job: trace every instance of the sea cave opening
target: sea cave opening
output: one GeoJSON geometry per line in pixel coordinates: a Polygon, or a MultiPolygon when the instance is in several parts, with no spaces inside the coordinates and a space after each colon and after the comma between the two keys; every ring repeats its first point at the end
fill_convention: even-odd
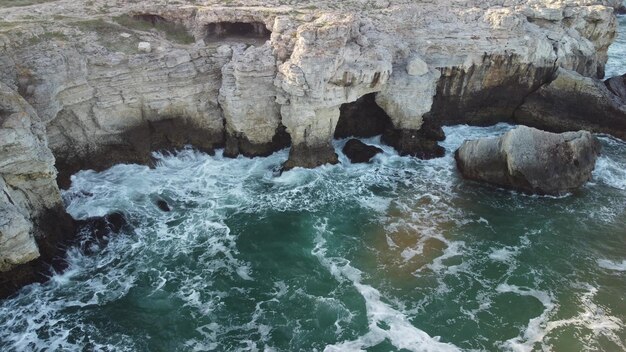
{"type": "Polygon", "coordinates": [[[334,137],[337,139],[351,137],[358,137],[365,138],[383,134],[386,129],[392,125],[390,116],[375,102],[376,93],[371,93],[363,96],[354,102],[343,104],[340,108],[340,117],[335,130],[334,137]]]}
{"type": "Polygon", "coordinates": [[[206,40],[218,40],[231,39],[244,40],[248,39],[257,40],[269,40],[272,32],[267,28],[265,24],[261,22],[219,22],[215,23],[211,23],[206,26],[206,40]]]}

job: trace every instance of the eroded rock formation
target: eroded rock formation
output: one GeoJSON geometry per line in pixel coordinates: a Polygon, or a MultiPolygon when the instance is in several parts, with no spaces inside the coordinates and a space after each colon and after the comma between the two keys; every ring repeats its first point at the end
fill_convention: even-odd
{"type": "Polygon", "coordinates": [[[556,134],[524,126],[519,126],[500,137],[467,141],[456,151],[455,156],[458,168],[464,178],[485,182],[499,186],[532,193],[557,195],[577,189],[590,179],[600,148],[600,143],[591,133],[584,131],[556,134]]]}
{"type": "Polygon", "coordinates": [[[349,158],[352,163],[367,163],[376,155],[383,152],[383,150],[377,147],[370,145],[368,145],[357,139],[349,139],[346,143],[343,149],[343,153],[349,158]]]}
{"type": "Polygon", "coordinates": [[[54,158],[46,143],[45,126],[31,105],[18,94],[0,81],[0,297],[4,297],[25,284],[44,279],[45,274],[55,258],[61,255],[63,246],[73,234],[73,223],[70,217],[65,213],[56,181],[56,171],[54,167],[54,158]]]}
{"type": "Polygon", "coordinates": [[[606,84],[600,80],[582,76],[578,73],[560,68],[557,72],[554,81],[542,87],[528,96],[520,107],[515,113],[515,120],[520,123],[538,128],[561,132],[566,131],[585,130],[593,132],[610,134],[622,139],[626,139],[626,98],[619,95],[624,93],[623,77],[617,77],[609,80],[606,84]]]}
{"type": "MultiPolygon", "coordinates": [[[[85,168],[102,169],[120,162],[150,163],[150,151],[163,148],[176,148],[188,144],[209,152],[218,147],[225,147],[225,155],[265,155],[292,144],[285,169],[339,162],[331,143],[333,137],[377,133],[402,154],[429,157],[441,155],[442,123],[482,124],[510,120],[531,93],[553,81],[559,67],[584,77],[602,78],[608,48],[615,35],[614,0],[523,0],[413,1],[405,0],[295,1],[288,5],[278,0],[220,2],[216,0],[189,1],[59,0],[26,7],[2,7],[0,18],[0,77],[3,99],[10,98],[19,110],[2,110],[1,133],[19,139],[18,143],[0,143],[0,169],[1,181],[0,204],[3,214],[11,214],[11,232],[4,230],[8,237],[23,239],[37,237],[35,215],[60,203],[52,156],[56,156],[57,182],[67,188],[70,174],[85,168]]],[[[4,264],[28,261],[38,255],[31,241],[2,244],[24,249],[20,260],[0,252],[4,264]]]]}

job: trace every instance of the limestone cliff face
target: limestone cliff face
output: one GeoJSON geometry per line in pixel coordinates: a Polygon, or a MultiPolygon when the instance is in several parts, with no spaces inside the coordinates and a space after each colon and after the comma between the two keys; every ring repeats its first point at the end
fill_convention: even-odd
{"type": "MultiPolygon", "coordinates": [[[[489,123],[511,119],[526,96],[553,80],[559,66],[587,77],[602,77],[608,47],[615,35],[614,0],[514,0],[422,1],[398,0],[294,1],[287,5],[277,0],[220,2],[216,0],[190,1],[92,1],[60,0],[31,6],[3,8],[0,17],[0,81],[5,83],[0,94],[15,101],[10,106],[23,106],[18,114],[2,108],[0,132],[19,142],[7,143],[9,137],[0,140],[0,188],[0,207],[14,222],[2,236],[25,239],[33,232],[32,215],[59,202],[52,156],[56,156],[60,185],[66,188],[71,174],[82,168],[102,169],[120,162],[150,163],[150,151],[190,144],[208,151],[224,146],[226,155],[265,155],[291,144],[291,152],[285,168],[338,162],[331,144],[344,104],[376,103],[387,116],[385,139],[404,154],[429,156],[441,135],[435,126],[447,123],[489,123]],[[6,166],[4,160],[21,159],[6,166]]],[[[24,248],[23,262],[37,255],[35,247],[26,240],[10,246],[24,248]]],[[[15,262],[4,248],[0,246],[0,262],[15,262]]]]}
{"type": "Polygon", "coordinates": [[[321,2],[276,6],[272,1],[232,3],[227,7],[207,0],[199,4],[170,5],[152,1],[105,3],[62,1],[30,7],[41,11],[38,21],[32,21],[30,8],[5,8],[2,42],[5,49],[0,55],[0,79],[21,93],[30,102],[47,125],[50,146],[61,164],[62,179],[75,170],[93,165],[82,161],[100,160],[100,169],[120,161],[147,162],[149,149],[191,143],[208,150],[227,142],[227,154],[265,155],[287,143],[276,136],[284,125],[293,145],[290,166],[313,166],[336,159],[330,145],[342,104],[353,102],[368,93],[377,93],[376,101],[389,116],[394,128],[418,131],[425,115],[440,123],[474,122],[483,124],[510,118],[525,96],[551,80],[558,66],[589,76],[602,75],[607,50],[616,32],[612,4],[601,0],[513,1],[420,2],[406,1],[350,1],[339,4],[321,2]],[[137,51],[139,41],[150,43],[150,53],[137,51]],[[192,137],[170,131],[194,131],[192,137]]]}
{"type": "Polygon", "coordinates": [[[0,82],[0,272],[9,270],[19,264],[23,264],[39,257],[39,250],[35,241],[33,222],[47,209],[51,209],[61,205],[61,198],[56,183],[56,171],[54,167],[54,157],[46,145],[45,127],[33,108],[17,93],[0,82]]]}

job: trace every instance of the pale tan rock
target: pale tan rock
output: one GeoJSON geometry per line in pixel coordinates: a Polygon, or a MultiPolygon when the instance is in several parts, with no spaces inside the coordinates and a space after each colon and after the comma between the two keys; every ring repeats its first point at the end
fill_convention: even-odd
{"type": "Polygon", "coordinates": [[[222,67],[222,85],[220,89],[219,101],[224,113],[227,131],[234,134],[239,133],[253,143],[260,144],[271,142],[281,121],[279,107],[276,101],[276,88],[274,84],[274,78],[276,74],[276,64],[270,45],[266,44],[259,48],[253,46],[246,49],[240,46],[234,50],[232,61],[222,67]]]}
{"type": "Polygon", "coordinates": [[[152,52],[152,48],[150,43],[148,42],[140,42],[138,45],[138,50],[139,52],[148,53],[152,52]]]}
{"type": "Polygon", "coordinates": [[[34,110],[19,94],[0,82],[0,272],[8,270],[19,264],[26,263],[38,257],[39,253],[34,236],[33,220],[42,215],[44,211],[61,205],[61,199],[55,178],[54,159],[47,145],[44,125],[34,110]]]}
{"type": "Polygon", "coordinates": [[[59,0],[30,6],[3,8],[0,32],[0,80],[12,90],[6,95],[14,98],[17,90],[29,104],[3,121],[0,130],[0,175],[15,191],[11,196],[26,217],[59,201],[52,156],[46,144],[57,157],[62,172],[69,172],[68,164],[84,166],[104,155],[112,158],[99,167],[121,161],[146,161],[136,154],[147,152],[156,138],[178,146],[189,141],[208,149],[224,144],[224,135],[236,135],[252,143],[268,143],[282,122],[293,140],[289,166],[315,166],[328,161],[337,162],[331,142],[342,104],[353,102],[367,94],[376,93],[376,102],[389,114],[395,129],[414,131],[422,126],[425,113],[431,115],[434,123],[487,123],[511,116],[527,95],[552,79],[559,66],[586,77],[601,76],[616,26],[613,10],[617,0],[452,0],[430,1],[388,0],[325,1],[237,0],[226,5],[220,0],[183,1],[149,0],[111,2],[103,0],[59,0]],[[117,16],[137,14],[181,25],[168,32],[156,27],[148,31],[121,26],[115,20],[117,16]],[[240,24],[239,28],[251,28],[253,34],[229,36],[227,22],[240,24]],[[221,37],[210,36],[210,27],[220,28],[221,37]],[[178,126],[175,135],[165,133],[173,125],[178,126]],[[146,133],[158,129],[158,136],[146,133]],[[33,9],[40,11],[34,20],[33,9]]]}
{"type": "Polygon", "coordinates": [[[407,64],[407,69],[406,67],[407,73],[411,76],[420,76],[428,73],[429,71],[427,63],[422,60],[421,58],[417,57],[412,57],[407,64]]]}

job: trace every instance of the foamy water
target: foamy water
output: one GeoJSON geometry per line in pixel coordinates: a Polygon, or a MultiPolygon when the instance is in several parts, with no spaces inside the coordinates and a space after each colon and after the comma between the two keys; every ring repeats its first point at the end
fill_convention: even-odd
{"type": "Polygon", "coordinates": [[[487,128],[460,126],[446,128],[446,157],[427,161],[400,156],[375,138],[365,140],[384,149],[371,164],[351,165],[340,151],[345,141],[335,142],[342,164],[309,170],[299,168],[276,177],[274,171],[287,157],[286,149],[267,158],[223,158],[186,150],[176,155],[160,155],[157,168],[123,164],[101,173],[82,171],[73,178],[72,187],[63,194],[71,214],[80,219],[122,210],[127,215],[132,229],[112,239],[108,245],[89,257],[74,249],[68,255],[70,270],[54,277],[48,284],[28,286],[16,297],[0,304],[0,343],[3,350],[69,350],[130,351],[167,350],[196,351],[217,350],[320,351],[397,350],[422,351],[496,350],[525,351],[575,348],[612,351],[624,348],[626,314],[621,293],[626,290],[622,259],[626,249],[624,176],[626,144],[601,136],[604,149],[592,182],[578,193],[558,198],[529,196],[461,180],[456,172],[452,152],[466,139],[498,135],[513,127],[502,124],[487,128]],[[157,199],[167,200],[173,211],[161,212],[155,204],[157,199]]]}
{"type": "MultiPolygon", "coordinates": [[[[71,188],[63,193],[69,213],[78,220],[122,210],[131,225],[102,248],[93,247],[89,256],[75,248],[68,252],[69,269],[42,285],[26,286],[16,297],[0,302],[0,351],[383,351],[613,351],[626,350],[626,171],[626,143],[601,135],[603,151],[591,181],[579,191],[561,198],[529,196],[461,180],[454,166],[453,152],[464,140],[499,135],[514,127],[502,124],[486,128],[459,126],[445,128],[446,157],[425,161],[400,156],[376,137],[364,140],[385,150],[369,164],[352,165],[340,151],[346,140],[334,142],[342,164],[309,170],[297,169],[275,176],[275,171],[289,156],[286,149],[266,158],[223,158],[185,149],[175,155],[156,155],[159,161],[155,169],[134,165],[119,165],[100,173],[84,170],[73,177],[71,188]],[[160,199],[167,201],[173,211],[163,213],[155,204],[160,199]]],[[[624,37],[621,32],[617,44],[611,47],[607,76],[626,73],[624,37]]]]}

